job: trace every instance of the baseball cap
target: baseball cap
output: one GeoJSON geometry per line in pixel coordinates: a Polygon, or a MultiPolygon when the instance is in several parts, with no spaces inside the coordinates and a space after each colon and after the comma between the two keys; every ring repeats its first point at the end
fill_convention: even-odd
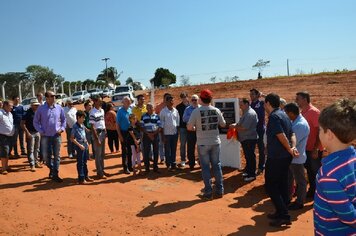
{"type": "Polygon", "coordinates": [[[200,94],[200,98],[205,99],[211,99],[213,94],[209,89],[205,89],[201,91],[200,94]]]}
{"type": "Polygon", "coordinates": [[[38,98],[34,98],[30,100],[30,104],[33,105],[40,105],[40,104],[37,99],[38,98]]]}

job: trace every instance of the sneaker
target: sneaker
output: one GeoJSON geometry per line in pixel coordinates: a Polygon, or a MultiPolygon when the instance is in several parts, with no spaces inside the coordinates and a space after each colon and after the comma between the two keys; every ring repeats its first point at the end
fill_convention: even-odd
{"type": "Polygon", "coordinates": [[[185,165],[185,161],[182,161],[182,162],[178,164],[178,167],[182,168],[185,167],[186,163],[185,165]]]}
{"type": "Polygon", "coordinates": [[[242,177],[247,177],[248,175],[248,173],[244,172],[242,175],[242,177]]]}
{"type": "Polygon", "coordinates": [[[243,179],[245,180],[243,181],[248,182],[256,180],[256,177],[251,177],[253,176],[248,177],[248,176],[243,179]]]}
{"type": "Polygon", "coordinates": [[[288,218],[278,218],[269,223],[270,226],[275,227],[281,227],[283,225],[291,225],[291,222],[290,217],[288,218]]]}
{"type": "Polygon", "coordinates": [[[160,164],[164,164],[166,162],[164,160],[160,160],[160,164]]]}
{"type": "Polygon", "coordinates": [[[203,200],[212,200],[212,194],[209,194],[201,193],[197,196],[203,200]]]}
{"type": "Polygon", "coordinates": [[[72,156],[74,155],[70,154],[69,153],[68,158],[72,159],[74,157],[72,156]]]}
{"type": "Polygon", "coordinates": [[[84,180],[78,180],[78,184],[82,185],[86,183],[86,181],[84,180]]]}
{"type": "Polygon", "coordinates": [[[85,177],[85,181],[89,182],[93,182],[94,180],[88,176],[89,177],[85,177]]]}
{"type": "Polygon", "coordinates": [[[221,193],[215,193],[214,197],[217,198],[223,198],[223,194],[221,193]]]}
{"type": "Polygon", "coordinates": [[[291,203],[288,207],[288,210],[293,210],[291,211],[295,210],[298,210],[303,208],[304,206],[304,205],[297,202],[295,202],[291,203]]]}
{"type": "Polygon", "coordinates": [[[36,171],[35,166],[31,166],[30,169],[31,172],[35,172],[36,171]]]}
{"type": "Polygon", "coordinates": [[[42,165],[40,163],[36,163],[35,166],[37,168],[42,168],[42,165]]]}
{"type": "Polygon", "coordinates": [[[51,179],[54,181],[58,183],[62,183],[63,181],[63,179],[58,176],[55,176],[51,179]]]}
{"type": "Polygon", "coordinates": [[[97,175],[98,179],[107,179],[107,177],[103,175],[98,175],[98,177],[97,175]]]}
{"type": "Polygon", "coordinates": [[[7,170],[3,170],[1,173],[4,175],[7,175],[8,173],[8,171],[7,170]]]}
{"type": "Polygon", "coordinates": [[[130,171],[127,169],[125,169],[124,172],[126,174],[130,174],[130,171]]]}

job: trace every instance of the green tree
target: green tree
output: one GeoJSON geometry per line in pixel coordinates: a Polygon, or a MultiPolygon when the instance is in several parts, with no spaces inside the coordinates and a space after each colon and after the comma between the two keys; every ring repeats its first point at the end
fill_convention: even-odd
{"type": "Polygon", "coordinates": [[[116,82],[119,78],[122,73],[121,71],[118,75],[117,69],[114,67],[108,67],[106,70],[106,68],[97,76],[97,80],[95,81],[104,81],[106,85],[112,84],[116,84],[116,82]]]}
{"type": "Polygon", "coordinates": [[[271,62],[269,61],[264,61],[263,59],[259,59],[252,67],[253,69],[257,69],[258,71],[258,77],[259,79],[262,78],[262,75],[261,75],[264,68],[270,65],[267,65],[271,62]]]}
{"type": "Polygon", "coordinates": [[[45,81],[47,81],[46,86],[47,90],[52,89],[50,90],[54,90],[53,85],[55,81],[58,87],[63,80],[64,82],[64,78],[60,75],[54,73],[53,70],[48,67],[43,66],[39,65],[31,65],[26,68],[26,72],[30,75],[30,77],[34,82],[35,80],[35,92],[44,91],[43,85],[45,81]]]}
{"type": "Polygon", "coordinates": [[[155,87],[164,86],[168,86],[168,85],[176,83],[176,75],[172,73],[167,69],[163,68],[158,68],[155,72],[155,73],[154,77],[150,80],[151,84],[153,82],[155,87]]]}

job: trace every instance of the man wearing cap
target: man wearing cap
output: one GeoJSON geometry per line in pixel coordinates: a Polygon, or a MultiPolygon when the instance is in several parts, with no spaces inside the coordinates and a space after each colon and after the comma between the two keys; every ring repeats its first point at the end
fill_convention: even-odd
{"type": "Polygon", "coordinates": [[[73,125],[77,122],[76,117],[77,109],[75,108],[71,99],[69,99],[68,98],[66,107],[63,108],[65,114],[66,120],[66,127],[67,145],[67,149],[68,157],[71,158],[75,157],[75,150],[74,145],[71,140],[70,138],[71,136],[73,125]]]}
{"type": "Polygon", "coordinates": [[[198,150],[198,153],[202,170],[202,177],[205,185],[203,193],[199,196],[203,199],[210,200],[213,196],[213,191],[210,170],[210,164],[212,167],[213,173],[215,177],[215,198],[220,198],[224,195],[223,179],[220,159],[219,154],[221,141],[219,137],[219,127],[225,127],[226,123],[220,110],[211,105],[212,97],[212,92],[207,89],[201,91],[200,96],[202,106],[194,110],[191,115],[186,128],[191,131],[196,130],[198,150]]]}
{"type": "Polygon", "coordinates": [[[53,91],[47,91],[45,94],[46,99],[46,103],[38,108],[36,112],[34,117],[33,124],[36,130],[40,133],[41,137],[41,151],[44,160],[47,164],[48,168],[50,169],[49,178],[59,183],[64,181],[59,177],[60,156],[61,134],[65,129],[66,125],[66,121],[64,112],[62,107],[55,103],[55,95],[53,91]],[[53,158],[50,157],[53,155],[53,158]]]}
{"type": "Polygon", "coordinates": [[[3,107],[0,111],[0,156],[2,165],[2,169],[1,171],[3,175],[6,175],[10,169],[8,165],[8,163],[9,149],[12,142],[12,137],[15,131],[13,120],[13,117],[11,111],[13,107],[13,103],[10,101],[5,100],[3,103],[3,107]]]}
{"type": "Polygon", "coordinates": [[[186,122],[183,121],[183,115],[185,110],[189,105],[188,95],[186,92],[182,92],[181,94],[180,92],[181,103],[179,103],[176,107],[176,108],[178,111],[180,117],[179,130],[180,150],[181,163],[179,165],[180,167],[184,167],[186,162],[186,155],[187,137],[187,133],[186,122]]]}
{"type": "Polygon", "coordinates": [[[34,168],[42,168],[40,164],[39,163],[38,157],[40,145],[40,134],[34,127],[33,122],[35,114],[40,104],[36,98],[30,100],[31,105],[30,109],[28,109],[25,115],[22,119],[21,123],[21,127],[24,131],[26,137],[27,147],[27,155],[30,167],[33,172],[37,169],[34,168]]]}

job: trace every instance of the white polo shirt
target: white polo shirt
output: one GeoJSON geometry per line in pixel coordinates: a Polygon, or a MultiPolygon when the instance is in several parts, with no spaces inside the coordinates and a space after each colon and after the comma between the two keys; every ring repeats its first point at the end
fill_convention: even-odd
{"type": "Polygon", "coordinates": [[[173,135],[177,134],[177,128],[179,125],[180,121],[180,117],[177,109],[173,107],[172,110],[170,110],[166,107],[164,107],[160,113],[161,127],[163,128],[164,134],[165,135],[173,135]]]}
{"type": "Polygon", "coordinates": [[[13,135],[15,131],[13,121],[13,117],[11,112],[7,113],[5,110],[1,109],[0,110],[0,134],[6,135],[7,136],[11,136],[13,135]]]}

